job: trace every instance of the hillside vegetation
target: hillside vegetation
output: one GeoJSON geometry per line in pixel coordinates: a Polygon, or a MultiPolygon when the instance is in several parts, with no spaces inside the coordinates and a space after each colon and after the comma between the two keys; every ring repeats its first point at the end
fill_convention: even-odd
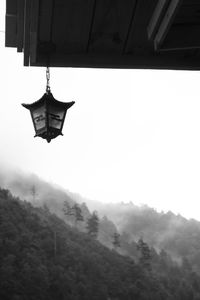
{"type": "Polygon", "coordinates": [[[15,195],[32,203],[34,207],[41,207],[46,205],[52,213],[55,213],[58,217],[63,219],[67,224],[73,227],[75,225],[75,221],[73,217],[64,215],[63,210],[65,201],[72,207],[77,203],[81,210],[83,217],[83,222],[77,222],[75,228],[82,232],[87,232],[87,221],[90,216],[95,209],[99,217],[98,240],[104,245],[111,249],[113,248],[113,237],[115,233],[120,234],[120,247],[116,250],[121,254],[129,256],[138,262],[139,258],[137,248],[137,241],[141,238],[159,254],[163,251],[172,259],[181,265],[183,261],[187,260],[193,271],[200,273],[200,222],[193,220],[188,220],[180,215],[176,215],[171,212],[166,213],[157,211],[145,205],[138,207],[131,202],[129,203],[103,204],[98,202],[86,199],[78,195],[65,190],[55,185],[45,182],[35,175],[25,174],[21,172],[4,171],[0,170],[0,186],[7,188],[15,195]]]}
{"type": "Polygon", "coordinates": [[[87,234],[69,226],[55,215],[50,213],[47,207],[41,208],[34,208],[30,203],[14,198],[8,190],[0,189],[0,299],[5,300],[75,300],[109,300],[131,300],[135,299],[140,300],[169,300],[200,299],[200,278],[190,267],[187,262],[181,267],[171,261],[165,252],[159,255],[152,255],[147,244],[141,240],[139,246],[140,258],[137,264],[133,259],[119,255],[116,251],[107,249],[96,240],[87,234]]]}
{"type": "Polygon", "coordinates": [[[126,247],[130,255],[134,255],[134,246],[131,251],[130,245],[137,241],[141,236],[148,244],[148,245],[155,248],[157,252],[164,250],[176,261],[181,264],[183,260],[187,259],[194,270],[200,273],[200,222],[193,219],[188,220],[180,215],[176,215],[171,212],[163,213],[165,212],[157,212],[156,210],[145,205],[139,207],[131,203],[127,204],[122,203],[120,204],[116,204],[102,205],[99,211],[102,214],[106,214],[108,218],[114,222],[122,235],[123,241],[129,244],[129,249],[126,247]]]}

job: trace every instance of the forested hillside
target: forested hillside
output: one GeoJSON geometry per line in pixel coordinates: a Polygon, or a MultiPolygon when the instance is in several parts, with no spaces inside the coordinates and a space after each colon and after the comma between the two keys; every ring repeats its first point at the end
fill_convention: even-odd
{"type": "Polygon", "coordinates": [[[166,213],[157,211],[145,205],[141,206],[137,206],[132,203],[118,203],[104,204],[82,198],[81,195],[74,194],[59,187],[44,181],[34,175],[19,173],[21,172],[4,172],[0,171],[0,187],[9,188],[14,195],[31,202],[34,207],[38,207],[47,206],[51,213],[55,213],[59,217],[63,219],[66,223],[82,232],[87,232],[87,222],[93,211],[96,210],[99,218],[98,236],[98,240],[109,248],[115,248],[114,243],[114,234],[120,234],[120,246],[116,250],[123,255],[128,255],[138,261],[137,241],[142,237],[145,242],[159,254],[164,250],[172,259],[181,265],[183,261],[187,260],[193,271],[200,273],[200,222],[193,220],[188,220],[180,215],[176,215],[171,212],[166,213]],[[72,208],[77,205],[80,208],[83,220],[79,222],[74,216],[64,213],[64,205],[65,203],[72,208]]]}
{"type": "MultiPolygon", "coordinates": [[[[78,207],[80,208],[82,216],[82,222],[78,221],[77,223],[75,216],[71,215],[70,208],[76,206],[77,200],[76,195],[54,184],[45,181],[41,179],[37,176],[33,174],[28,174],[18,171],[4,170],[4,172],[0,169],[0,186],[11,191],[13,195],[18,197],[23,200],[26,200],[31,203],[35,207],[47,206],[50,211],[55,214],[62,219],[71,226],[74,226],[81,231],[85,233],[87,225],[87,220],[91,214],[87,206],[84,202],[84,199],[80,196],[78,207]],[[64,213],[65,208],[70,210],[68,212],[64,213]],[[65,203],[69,207],[67,208],[65,207],[65,203]]],[[[103,244],[112,249],[112,236],[117,230],[115,225],[109,220],[105,217],[99,218],[98,238],[101,242],[103,244]]]]}
{"type": "Polygon", "coordinates": [[[121,203],[117,204],[100,205],[99,211],[102,215],[106,214],[116,225],[122,236],[123,241],[129,245],[124,245],[128,251],[129,254],[134,256],[135,242],[141,237],[147,242],[149,246],[154,247],[159,252],[164,250],[176,261],[181,264],[183,260],[187,259],[194,270],[200,272],[200,222],[194,219],[188,220],[180,215],[176,215],[171,212],[163,213],[165,212],[157,212],[156,210],[145,205],[139,207],[131,203],[128,204],[121,203]]]}
{"type": "Polygon", "coordinates": [[[135,299],[140,300],[169,300],[184,300],[200,299],[200,277],[188,267],[187,262],[181,267],[171,261],[164,252],[159,255],[153,252],[143,240],[138,241],[139,260],[136,264],[131,258],[119,255],[116,251],[108,249],[100,244],[94,237],[70,227],[55,215],[50,213],[47,207],[35,208],[29,203],[13,197],[8,190],[0,189],[0,299],[5,300],[73,300],[77,299],[84,300],[115,300],[131,300],[135,299]]]}

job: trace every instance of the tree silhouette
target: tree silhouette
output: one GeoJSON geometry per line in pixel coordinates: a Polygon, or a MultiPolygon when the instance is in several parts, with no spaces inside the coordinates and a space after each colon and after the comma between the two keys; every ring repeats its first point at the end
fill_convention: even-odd
{"type": "Polygon", "coordinates": [[[115,250],[117,250],[118,247],[119,249],[120,245],[120,234],[116,232],[115,232],[113,236],[113,241],[112,242],[115,250]]]}
{"type": "Polygon", "coordinates": [[[87,230],[88,234],[94,238],[97,238],[99,229],[99,218],[97,214],[98,213],[94,211],[91,216],[92,217],[88,218],[87,223],[87,230]]]}
{"type": "Polygon", "coordinates": [[[83,214],[82,216],[82,211],[79,205],[76,203],[72,206],[71,207],[67,201],[66,202],[65,200],[63,209],[65,216],[69,216],[73,217],[75,227],[76,225],[77,227],[78,222],[83,221],[84,221],[83,214]]]}
{"type": "Polygon", "coordinates": [[[144,242],[142,238],[140,238],[137,243],[137,249],[140,253],[140,256],[139,261],[141,265],[145,268],[149,270],[151,269],[151,263],[150,265],[151,257],[151,252],[149,247],[147,243],[144,242]]]}
{"type": "Polygon", "coordinates": [[[75,226],[77,226],[77,223],[83,221],[84,221],[83,214],[82,216],[82,211],[79,205],[77,203],[72,206],[72,210],[74,214],[75,220],[75,226]]]}
{"type": "Polygon", "coordinates": [[[30,189],[30,191],[32,198],[32,202],[34,206],[36,203],[36,199],[37,195],[36,186],[34,185],[32,185],[30,189]]]}
{"type": "Polygon", "coordinates": [[[72,216],[73,215],[73,211],[72,208],[67,201],[64,201],[64,204],[63,211],[66,217],[67,216],[72,216]]]}

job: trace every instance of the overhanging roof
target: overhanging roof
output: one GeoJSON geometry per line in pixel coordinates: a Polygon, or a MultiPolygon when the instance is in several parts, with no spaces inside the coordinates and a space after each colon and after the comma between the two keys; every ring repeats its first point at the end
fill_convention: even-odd
{"type": "Polygon", "coordinates": [[[93,67],[116,68],[139,68],[200,70],[200,0],[14,0],[6,0],[6,47],[16,47],[18,52],[24,52],[24,66],[43,66],[70,67],[93,67]]]}

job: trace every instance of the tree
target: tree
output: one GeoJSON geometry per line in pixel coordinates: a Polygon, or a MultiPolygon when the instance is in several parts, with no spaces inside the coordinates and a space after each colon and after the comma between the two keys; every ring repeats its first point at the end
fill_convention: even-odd
{"type": "Polygon", "coordinates": [[[72,206],[71,207],[67,201],[66,202],[65,200],[63,209],[65,216],[69,216],[73,217],[75,227],[76,225],[77,227],[77,223],[80,221],[84,221],[83,214],[82,216],[82,211],[79,205],[76,203],[72,206]]]}
{"type": "Polygon", "coordinates": [[[139,261],[142,266],[147,269],[150,270],[151,266],[150,264],[151,258],[151,252],[149,247],[147,243],[144,242],[142,238],[140,238],[137,243],[137,249],[140,253],[140,256],[139,261]]]}
{"type": "Polygon", "coordinates": [[[88,234],[92,236],[93,238],[97,238],[99,229],[99,218],[96,211],[94,211],[91,216],[87,221],[87,228],[88,234]]]}
{"type": "Polygon", "coordinates": [[[36,198],[38,194],[37,195],[36,186],[34,185],[30,188],[30,192],[32,197],[32,204],[35,205],[36,203],[36,198]]]}
{"type": "Polygon", "coordinates": [[[82,211],[79,205],[77,203],[73,205],[72,208],[74,214],[75,220],[75,226],[77,226],[77,223],[83,221],[84,221],[83,214],[82,216],[82,211]]]}
{"type": "Polygon", "coordinates": [[[67,201],[64,201],[64,204],[63,211],[66,217],[67,216],[72,216],[73,215],[73,211],[71,207],[67,201]]]}
{"type": "Polygon", "coordinates": [[[116,232],[115,232],[113,236],[113,241],[112,242],[115,250],[117,250],[118,247],[120,247],[120,234],[116,232]]]}

